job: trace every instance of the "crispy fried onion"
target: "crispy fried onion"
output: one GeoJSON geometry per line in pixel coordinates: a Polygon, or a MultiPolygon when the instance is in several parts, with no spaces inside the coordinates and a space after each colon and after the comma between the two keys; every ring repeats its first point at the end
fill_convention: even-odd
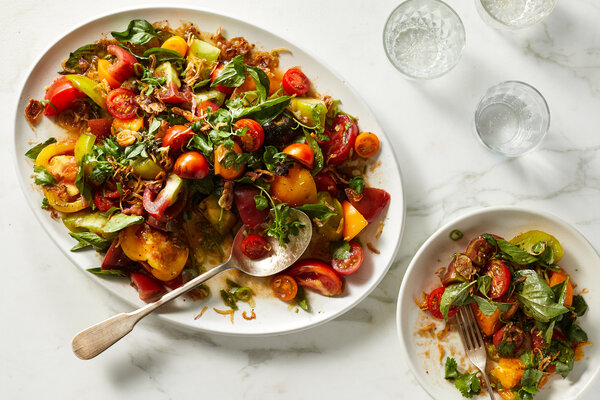
{"type": "Polygon", "coordinates": [[[230,320],[233,325],[234,322],[234,311],[233,309],[225,310],[221,310],[214,308],[213,309],[214,311],[222,315],[230,315],[230,320]]]}

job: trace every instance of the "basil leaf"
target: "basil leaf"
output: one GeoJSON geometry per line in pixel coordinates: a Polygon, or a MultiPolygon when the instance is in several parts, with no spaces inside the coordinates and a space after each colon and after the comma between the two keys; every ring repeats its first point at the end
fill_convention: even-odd
{"type": "Polygon", "coordinates": [[[55,143],[58,141],[53,137],[51,137],[44,142],[36,145],[29,149],[25,154],[25,156],[33,160],[35,160],[39,154],[44,148],[50,144],[55,143]]]}
{"type": "Polygon", "coordinates": [[[478,287],[478,291],[484,296],[487,298],[491,287],[492,278],[488,275],[483,275],[478,278],[477,283],[478,287]]]}
{"type": "Polygon", "coordinates": [[[564,281],[551,287],[552,290],[557,303],[559,304],[563,304],[566,296],[567,286],[568,280],[569,282],[570,277],[567,277],[564,281]]]}
{"type": "Polygon", "coordinates": [[[307,204],[300,206],[296,207],[296,209],[304,212],[312,219],[317,219],[322,222],[326,222],[330,218],[336,215],[336,213],[331,211],[328,207],[323,204],[307,204]]]}
{"type": "Polygon", "coordinates": [[[581,317],[581,316],[585,315],[586,312],[588,308],[588,306],[583,296],[579,295],[575,295],[574,297],[573,295],[573,301],[572,306],[573,310],[577,315],[577,317],[581,317]]]}
{"type": "Polygon", "coordinates": [[[521,389],[520,389],[532,394],[538,392],[538,384],[544,373],[536,368],[527,368],[524,372],[521,379],[521,389]]]}
{"type": "Polygon", "coordinates": [[[220,72],[215,78],[211,84],[211,87],[220,86],[232,87],[236,87],[241,86],[244,82],[246,78],[246,70],[244,62],[244,55],[237,55],[227,64],[223,68],[220,72]]]}
{"type": "Polygon", "coordinates": [[[123,213],[119,213],[113,215],[106,223],[101,230],[105,233],[112,233],[117,232],[129,226],[142,223],[144,220],[144,216],[134,215],[128,215],[123,213]]]}
{"type": "Polygon", "coordinates": [[[497,308],[491,301],[479,296],[473,296],[474,301],[475,300],[483,314],[487,316],[489,316],[493,315],[497,308]]]}
{"type": "Polygon", "coordinates": [[[357,176],[352,178],[349,182],[349,187],[354,190],[357,194],[362,194],[364,187],[364,181],[363,177],[359,176],[357,176]]]}
{"type": "Polygon", "coordinates": [[[33,169],[34,171],[34,183],[37,185],[44,186],[53,185],[56,181],[55,177],[50,173],[46,169],[43,165],[35,165],[33,169]]]}
{"type": "Polygon", "coordinates": [[[261,125],[263,125],[275,119],[280,113],[284,111],[289,104],[292,97],[290,96],[281,96],[250,107],[238,106],[230,109],[232,117],[236,119],[251,115],[253,119],[261,125]]]}
{"type": "Polygon", "coordinates": [[[147,50],[143,53],[143,57],[147,58],[153,54],[156,60],[155,66],[158,66],[165,62],[169,62],[176,68],[180,70],[183,68],[184,61],[185,61],[181,54],[173,50],[159,47],[154,47],[147,50]]]}
{"type": "Polygon", "coordinates": [[[148,21],[141,19],[133,19],[129,24],[126,30],[122,32],[112,31],[111,34],[116,40],[123,42],[128,42],[139,45],[143,45],[153,39],[158,37],[157,32],[148,21]]]}
{"type": "Polygon", "coordinates": [[[70,251],[75,251],[79,249],[84,248],[88,246],[92,246],[96,251],[101,252],[106,251],[112,242],[113,238],[103,237],[91,232],[69,232],[69,235],[79,242],[70,251]]]}
{"type": "Polygon", "coordinates": [[[496,239],[491,235],[487,233],[483,233],[485,234],[480,235],[488,241],[488,243],[496,248],[498,248],[498,245],[496,239]]]}
{"type": "Polygon", "coordinates": [[[552,290],[544,280],[533,270],[526,269],[517,271],[513,275],[513,281],[518,281],[525,277],[525,281],[518,283],[515,292],[519,300],[526,315],[535,319],[541,322],[548,322],[552,319],[569,311],[566,307],[554,301],[554,294],[552,290]]]}
{"type": "Polygon", "coordinates": [[[444,292],[440,301],[440,310],[446,322],[448,318],[448,313],[450,306],[461,306],[472,302],[472,300],[469,296],[470,292],[470,288],[478,282],[474,281],[472,282],[465,282],[449,285],[444,292]]]}
{"type": "Polygon", "coordinates": [[[314,156],[313,167],[311,173],[314,177],[317,173],[321,171],[324,165],[324,157],[321,149],[318,143],[314,137],[307,131],[305,131],[306,143],[310,146],[313,151],[314,156]]]}
{"type": "Polygon", "coordinates": [[[574,364],[574,352],[570,345],[565,342],[561,340],[553,340],[550,346],[550,353],[557,356],[551,364],[556,365],[556,373],[560,374],[565,379],[572,369],[574,364]]]}
{"type": "Polygon", "coordinates": [[[333,259],[338,260],[347,260],[350,256],[351,245],[347,242],[342,240],[343,241],[331,242],[330,245],[330,253],[333,259]]]}
{"type": "Polygon", "coordinates": [[[92,209],[95,209],[95,204],[93,200],[92,189],[86,178],[83,165],[83,161],[79,164],[78,171],[75,181],[75,185],[81,194],[85,199],[92,207],[92,209]]]}
{"type": "Polygon", "coordinates": [[[296,296],[294,300],[298,306],[299,307],[305,311],[309,311],[309,306],[307,300],[305,291],[303,287],[302,286],[298,286],[298,290],[296,296]]]}
{"type": "MultiPolygon", "coordinates": [[[[95,55],[98,48],[97,44],[87,44],[80,47],[74,51],[70,53],[69,58],[66,60],[64,65],[66,69],[73,71],[79,72],[83,72],[79,67],[79,62],[82,57],[89,62],[91,60],[91,56],[95,55]]],[[[69,71],[62,71],[58,73],[69,73],[69,71]]]]}
{"type": "Polygon", "coordinates": [[[495,239],[501,251],[511,258],[508,260],[520,265],[527,265],[533,263],[538,262],[538,258],[530,254],[523,250],[519,247],[506,241],[502,239],[495,239]]]}
{"type": "Polygon", "coordinates": [[[588,340],[588,336],[586,332],[577,324],[572,324],[567,333],[567,336],[570,342],[587,342],[588,340]]]}
{"type": "Polygon", "coordinates": [[[261,103],[265,101],[269,92],[270,88],[270,82],[269,78],[265,72],[261,68],[252,66],[246,66],[246,71],[252,78],[254,82],[257,89],[256,92],[257,92],[258,102],[261,103]]]}
{"type": "Polygon", "coordinates": [[[121,270],[117,269],[102,269],[99,267],[95,268],[90,268],[85,270],[89,272],[96,275],[102,275],[118,277],[127,277],[128,275],[127,273],[121,270]]]}

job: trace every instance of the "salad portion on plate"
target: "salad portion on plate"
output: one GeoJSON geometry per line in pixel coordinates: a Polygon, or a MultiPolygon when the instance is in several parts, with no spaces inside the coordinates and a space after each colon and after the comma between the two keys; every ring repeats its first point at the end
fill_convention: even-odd
{"type": "MultiPolygon", "coordinates": [[[[124,31],[113,31],[110,36],[72,50],[40,100],[31,98],[25,109],[25,117],[34,128],[42,118],[50,118],[64,130],[64,137],[51,137],[31,148],[26,155],[33,160],[34,181],[44,193],[42,205],[52,216],[61,219],[75,241],[74,251],[90,246],[104,256],[100,267],[88,269],[91,273],[129,278],[142,300],[151,301],[226,259],[232,244],[232,235],[242,226],[247,235],[240,248],[248,258],[268,258],[273,240],[284,246],[299,229],[314,229],[314,240],[306,257],[269,281],[270,295],[308,310],[303,287],[329,297],[342,294],[345,276],[356,272],[362,265],[364,250],[379,254],[374,242],[362,243],[356,236],[369,225],[379,224],[377,239],[383,230],[382,213],[392,198],[386,190],[368,186],[366,176],[379,152],[380,142],[376,134],[360,131],[357,117],[344,113],[337,98],[319,95],[299,66],[280,71],[278,51],[261,51],[243,37],[225,38],[219,29],[214,35],[200,30],[192,23],[173,28],[164,23],[133,19],[124,31]],[[289,216],[292,207],[303,211],[312,219],[312,226],[304,227],[289,216]]],[[[214,310],[233,314],[239,301],[252,305],[262,283],[231,275],[215,295],[221,297],[228,310],[214,310]]],[[[212,295],[204,285],[191,292],[192,297],[199,300],[212,295]]],[[[244,319],[255,319],[253,312],[244,319]]]]}
{"type": "MultiPolygon", "coordinates": [[[[567,377],[573,369],[575,362],[584,358],[583,346],[590,344],[587,334],[578,323],[578,319],[586,314],[588,307],[583,295],[575,293],[576,286],[567,272],[559,265],[564,253],[558,238],[537,229],[520,234],[508,241],[494,234],[483,234],[472,239],[463,252],[454,254],[448,266],[437,271],[442,285],[427,294],[418,303],[421,309],[435,318],[449,322],[461,306],[471,307],[485,342],[489,360],[487,373],[494,389],[504,400],[530,399],[555,376],[567,377]]],[[[454,383],[463,396],[469,398],[480,393],[482,385],[477,374],[461,370],[455,358],[448,356],[445,361],[444,378],[454,383]]],[[[449,233],[452,239],[462,239],[462,233],[456,230],[449,233]]],[[[428,333],[427,329],[420,331],[421,336],[428,333]]],[[[443,329],[454,329],[450,324],[443,329]]],[[[441,339],[437,346],[443,346],[441,339]]]]}

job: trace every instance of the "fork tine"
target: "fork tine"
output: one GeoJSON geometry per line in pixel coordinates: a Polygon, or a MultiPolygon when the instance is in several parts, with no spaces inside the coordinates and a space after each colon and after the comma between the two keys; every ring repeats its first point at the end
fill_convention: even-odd
{"type": "Polygon", "coordinates": [[[468,351],[473,348],[472,341],[467,329],[467,325],[468,325],[464,318],[462,307],[461,306],[457,314],[459,321],[459,328],[463,344],[467,350],[468,351]]]}
{"type": "Polygon", "coordinates": [[[470,307],[464,311],[467,322],[468,328],[467,328],[472,336],[474,348],[479,348],[483,347],[483,340],[477,324],[475,320],[474,316],[470,307]]]}

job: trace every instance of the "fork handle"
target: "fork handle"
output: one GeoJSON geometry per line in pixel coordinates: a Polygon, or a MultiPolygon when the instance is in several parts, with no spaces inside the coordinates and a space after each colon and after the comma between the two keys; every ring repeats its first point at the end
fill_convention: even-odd
{"type": "Polygon", "coordinates": [[[496,398],[490,384],[488,377],[484,369],[484,371],[481,371],[484,378],[485,383],[491,400],[496,400],[496,398]]]}

